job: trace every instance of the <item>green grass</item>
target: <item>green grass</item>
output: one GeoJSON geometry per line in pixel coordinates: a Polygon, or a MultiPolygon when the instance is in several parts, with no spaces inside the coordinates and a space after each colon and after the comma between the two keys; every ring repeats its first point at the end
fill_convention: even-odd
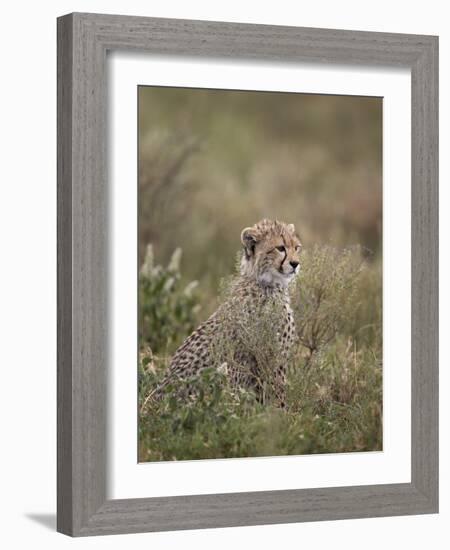
{"type": "MultiPolygon", "coordinates": [[[[141,87],[139,93],[139,260],[144,264],[139,285],[141,363],[139,367],[140,433],[140,461],[380,450],[382,443],[382,99],[367,97],[243,92],[156,87],[141,87]],[[232,277],[241,230],[265,217],[294,223],[303,243],[302,271],[291,296],[300,343],[291,358],[287,389],[289,406],[284,410],[276,409],[269,394],[263,405],[249,392],[237,392],[228,387],[225,375],[214,370],[189,381],[175,381],[180,387],[168,387],[161,401],[155,403],[147,397],[163,375],[173,353],[187,335],[216,309],[221,299],[221,279],[232,277]],[[187,382],[197,388],[198,400],[177,400],[187,382]],[[160,262],[153,262],[153,249],[160,262]]],[[[272,357],[277,353],[268,336],[271,326],[262,315],[254,325],[250,343],[266,365],[262,373],[269,388],[272,357]]],[[[212,355],[232,357],[232,343],[219,339],[212,355]]]]}
{"type": "MultiPolygon", "coordinates": [[[[168,267],[155,266],[141,271],[140,284],[141,298],[150,312],[158,304],[163,304],[164,331],[158,334],[158,348],[151,348],[151,339],[143,329],[146,317],[141,317],[141,357],[139,367],[139,461],[181,460],[382,450],[381,267],[378,263],[364,259],[359,248],[340,250],[329,247],[315,247],[303,254],[301,274],[292,290],[292,303],[296,319],[299,341],[290,362],[287,384],[287,408],[279,409],[269,400],[262,405],[251,391],[231,389],[224,373],[212,367],[187,380],[174,380],[165,390],[161,400],[155,402],[147,398],[163,377],[176,344],[187,335],[191,326],[202,314],[198,307],[199,295],[189,294],[188,304],[178,262],[171,262],[168,267]],[[195,398],[180,398],[188,385],[195,388],[195,398]],[[171,277],[176,283],[160,285],[154,292],[156,283],[171,277]],[[180,311],[183,319],[190,322],[179,323],[180,311]]],[[[267,322],[263,316],[255,325],[254,333],[249,335],[251,345],[258,346],[262,357],[270,357],[273,351],[268,337],[261,338],[261,324],[267,322]]],[[[219,339],[219,345],[226,347],[231,344],[219,339]]]]}

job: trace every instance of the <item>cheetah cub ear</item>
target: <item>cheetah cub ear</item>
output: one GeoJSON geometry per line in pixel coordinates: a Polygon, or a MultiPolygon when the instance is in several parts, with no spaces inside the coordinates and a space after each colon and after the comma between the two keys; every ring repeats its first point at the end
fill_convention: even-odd
{"type": "Polygon", "coordinates": [[[247,258],[253,255],[255,247],[257,241],[255,232],[253,228],[249,227],[243,229],[241,233],[241,242],[244,247],[247,258]]]}

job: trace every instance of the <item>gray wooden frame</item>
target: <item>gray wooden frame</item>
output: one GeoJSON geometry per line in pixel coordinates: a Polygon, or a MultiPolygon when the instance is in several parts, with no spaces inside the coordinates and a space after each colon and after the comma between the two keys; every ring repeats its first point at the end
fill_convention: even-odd
{"type": "Polygon", "coordinates": [[[438,37],[430,36],[363,32],[75,13],[58,18],[58,435],[57,530],[75,536],[296,522],[379,516],[434,513],[438,511],[438,84],[438,37]],[[110,50],[131,50],[158,54],[257,59],[279,61],[374,65],[410,68],[412,73],[412,451],[412,482],[398,484],[119,500],[106,500],[106,389],[108,325],[107,276],[108,227],[108,191],[106,149],[106,53],[110,50]]]}

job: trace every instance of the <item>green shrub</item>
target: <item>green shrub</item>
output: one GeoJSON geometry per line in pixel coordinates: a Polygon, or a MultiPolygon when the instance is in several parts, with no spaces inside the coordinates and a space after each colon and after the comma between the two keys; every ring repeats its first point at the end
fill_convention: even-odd
{"type": "MultiPolygon", "coordinates": [[[[153,401],[148,398],[166,374],[169,358],[164,352],[169,342],[177,341],[176,323],[167,323],[168,330],[158,351],[142,348],[139,370],[140,443],[139,454],[140,461],[181,460],[260,456],[271,456],[382,450],[381,265],[364,260],[359,249],[339,250],[328,247],[316,247],[303,254],[301,272],[292,291],[292,305],[297,325],[298,343],[290,360],[286,389],[287,407],[283,409],[276,408],[270,395],[271,365],[276,364],[281,353],[272,336],[277,326],[276,304],[267,303],[258,313],[249,315],[242,311],[242,303],[233,300],[223,323],[233,323],[235,339],[218,338],[210,350],[218,365],[235,361],[235,345],[244,338],[247,346],[267,368],[261,374],[261,384],[267,388],[267,399],[258,397],[251,391],[230,388],[225,370],[209,368],[187,379],[173,378],[164,388],[160,399],[153,401]]],[[[232,296],[233,279],[224,284],[223,300],[232,296]]],[[[164,270],[159,267],[155,279],[162,277],[161,272],[180,273],[172,268],[164,270]]],[[[195,314],[192,310],[189,317],[194,320],[195,314]]],[[[193,299],[192,308],[198,306],[193,299]]]]}
{"type": "MultiPolygon", "coordinates": [[[[252,393],[241,390],[235,392],[231,391],[225,374],[214,368],[208,368],[186,379],[173,379],[164,389],[164,396],[146,409],[147,414],[141,415],[140,430],[140,460],[161,460],[211,458],[245,455],[245,439],[249,437],[251,428],[246,422],[257,410],[261,409],[252,393]],[[179,395],[185,395],[192,391],[196,396],[191,399],[179,399],[179,395]]],[[[150,386],[155,380],[155,374],[143,371],[141,381],[141,388],[148,387],[148,382],[144,379],[151,378],[150,386]]]]}
{"type": "MultiPolygon", "coordinates": [[[[312,368],[291,370],[288,383],[290,407],[285,411],[258,402],[253,393],[243,390],[231,391],[225,374],[213,368],[207,369],[187,379],[175,380],[165,388],[163,398],[147,409],[140,422],[140,461],[157,461],[266,456],[381,450],[381,370],[379,362],[365,351],[356,352],[339,340],[324,353],[315,354],[312,368]],[[195,391],[195,398],[180,401],[176,396],[188,388],[195,391]]],[[[146,376],[150,380],[149,387],[158,379],[158,374],[144,370],[141,384],[144,389],[146,376]]]]}
{"type": "Polygon", "coordinates": [[[350,316],[354,316],[360,305],[355,298],[357,281],[362,269],[362,258],[359,248],[340,250],[327,246],[314,246],[313,248],[302,253],[301,266],[301,271],[296,282],[292,287],[291,295],[291,302],[294,313],[296,328],[300,344],[309,350],[310,355],[324,347],[336,336],[350,316]]]}
{"type": "Polygon", "coordinates": [[[339,452],[365,450],[381,450],[382,434],[382,368],[381,357],[368,348],[358,349],[352,340],[339,337],[335,341],[315,353],[307,363],[297,362],[296,367],[290,371],[287,390],[289,409],[292,415],[297,414],[305,430],[310,431],[309,438],[314,444],[314,450],[309,452],[339,452]]]}
{"type": "Polygon", "coordinates": [[[155,265],[152,246],[148,245],[144,262],[141,268],[139,278],[139,330],[140,348],[148,344],[154,354],[166,354],[174,351],[177,345],[195,328],[199,309],[198,299],[195,291],[197,284],[195,280],[186,285],[182,284],[180,271],[181,249],[175,250],[167,267],[155,265]]]}

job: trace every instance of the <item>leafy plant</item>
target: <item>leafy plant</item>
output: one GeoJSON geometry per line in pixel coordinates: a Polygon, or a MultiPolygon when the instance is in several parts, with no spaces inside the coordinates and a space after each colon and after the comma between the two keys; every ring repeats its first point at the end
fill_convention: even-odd
{"type": "Polygon", "coordinates": [[[316,246],[304,252],[301,265],[301,273],[292,291],[292,306],[294,312],[297,332],[300,344],[309,350],[310,355],[322,348],[334,338],[350,314],[354,315],[359,305],[355,300],[356,283],[362,267],[362,259],[359,248],[340,250],[327,246],[316,246]]]}
{"type": "MultiPolygon", "coordinates": [[[[188,459],[233,456],[240,453],[243,438],[248,435],[248,427],[245,421],[258,409],[262,410],[252,393],[241,389],[237,392],[231,391],[225,374],[214,368],[208,368],[188,378],[173,379],[164,389],[164,395],[140,421],[140,460],[171,460],[179,458],[188,459]],[[179,400],[178,396],[192,393],[196,398],[179,400]]],[[[154,374],[147,372],[141,379],[141,387],[148,386],[144,379],[148,377],[154,382],[154,374]]]]}
{"type": "MultiPolygon", "coordinates": [[[[211,346],[211,353],[218,367],[206,369],[187,378],[174,377],[165,385],[158,400],[147,399],[166,375],[170,357],[165,352],[169,342],[175,342],[181,332],[172,314],[166,314],[169,320],[160,339],[163,344],[151,349],[148,344],[142,345],[139,369],[139,456],[141,461],[156,461],[365,451],[382,450],[381,276],[380,265],[365,262],[358,248],[339,250],[329,247],[316,247],[304,253],[301,272],[292,291],[291,302],[296,320],[299,339],[289,363],[286,387],[287,408],[280,410],[270,392],[274,381],[274,367],[283,353],[273,337],[274,330],[279,330],[277,306],[269,300],[257,311],[247,310],[239,300],[232,300],[221,321],[229,326],[211,346]],[[235,354],[236,344],[242,341],[264,367],[258,375],[265,392],[263,400],[252,391],[232,387],[227,377],[227,366],[232,364],[239,368],[239,359],[235,354]],[[234,338],[228,338],[230,326],[234,331],[234,338]]],[[[177,272],[176,283],[163,283],[161,288],[174,291],[177,304],[183,292],[179,271],[179,252],[175,257],[173,266],[155,269],[150,248],[150,255],[140,274],[155,283],[168,280],[177,272]]],[[[152,305],[170,313],[173,298],[170,292],[152,305]]],[[[224,283],[222,299],[233,297],[233,278],[224,283]]],[[[197,301],[185,302],[182,296],[181,300],[186,309],[198,307],[197,301]]],[[[196,314],[191,310],[187,318],[193,320],[196,314]]]]}
{"type": "Polygon", "coordinates": [[[153,354],[167,353],[172,351],[195,327],[198,312],[200,308],[195,290],[197,286],[196,280],[183,286],[180,271],[181,249],[176,249],[167,267],[155,265],[152,245],[148,245],[144,262],[141,268],[139,278],[139,305],[140,309],[139,330],[140,346],[149,345],[153,354]]]}

